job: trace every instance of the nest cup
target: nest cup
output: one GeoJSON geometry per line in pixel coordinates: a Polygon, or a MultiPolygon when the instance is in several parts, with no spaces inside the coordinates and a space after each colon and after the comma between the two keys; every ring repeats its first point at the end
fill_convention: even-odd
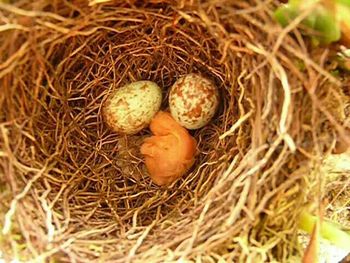
{"type": "Polygon", "coordinates": [[[296,219],[308,193],[303,178],[311,170],[307,160],[317,149],[321,152],[330,148],[335,136],[333,125],[315,105],[317,98],[332,92],[339,94],[337,81],[322,68],[328,57],[314,49],[311,60],[308,47],[299,36],[289,36],[277,26],[271,16],[276,3],[255,1],[184,1],[176,2],[164,0],[142,1],[113,1],[89,6],[86,1],[35,1],[19,0],[12,5],[0,4],[1,20],[10,28],[1,33],[0,98],[0,126],[1,218],[2,232],[0,240],[4,259],[37,260],[51,259],[60,262],[170,262],[182,259],[207,262],[228,261],[283,261],[299,251],[296,241],[296,219]],[[102,107],[108,95],[116,89],[132,81],[149,80],[156,82],[162,89],[164,97],[162,109],[167,109],[167,91],[179,77],[189,73],[198,73],[214,82],[220,91],[221,99],[217,115],[210,124],[191,133],[198,142],[199,154],[191,172],[168,187],[159,187],[151,183],[139,152],[143,139],[150,134],[147,129],[135,135],[126,136],[113,133],[102,119],[102,107]],[[325,90],[325,84],[336,88],[325,90]],[[312,97],[308,90],[315,86],[312,97]]]}

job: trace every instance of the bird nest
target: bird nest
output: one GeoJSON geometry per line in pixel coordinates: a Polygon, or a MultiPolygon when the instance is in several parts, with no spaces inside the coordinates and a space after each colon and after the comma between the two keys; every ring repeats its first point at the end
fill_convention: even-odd
{"type": "Polygon", "coordinates": [[[199,262],[266,261],[284,261],[300,252],[297,242],[297,218],[304,204],[319,198],[320,193],[314,191],[315,185],[310,183],[323,154],[333,148],[338,134],[343,134],[340,106],[343,102],[342,80],[329,73],[331,50],[312,47],[297,30],[298,19],[284,30],[279,27],[272,17],[277,1],[179,1],[163,0],[141,1],[108,1],[93,5],[84,0],[67,1],[63,0],[19,0],[11,5],[0,3],[1,34],[0,39],[0,185],[1,189],[0,224],[2,228],[0,239],[2,257],[6,259],[64,262],[170,262],[180,259],[199,262]],[[162,88],[164,101],[161,109],[166,110],[168,90],[179,77],[189,73],[199,73],[214,82],[220,91],[220,107],[214,120],[209,125],[190,133],[197,139],[199,153],[192,171],[169,186],[159,187],[151,182],[139,151],[142,140],[151,133],[146,129],[135,135],[119,135],[109,129],[102,117],[102,105],[111,91],[135,80],[152,80],[162,88]]]}

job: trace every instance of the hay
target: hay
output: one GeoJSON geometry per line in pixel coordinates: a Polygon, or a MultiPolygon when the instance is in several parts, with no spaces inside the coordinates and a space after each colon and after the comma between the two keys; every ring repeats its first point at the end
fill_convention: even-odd
{"type": "MultiPolygon", "coordinates": [[[[9,259],[16,257],[23,261],[96,262],[169,262],[181,259],[201,262],[234,261],[283,261],[300,252],[297,244],[296,219],[304,204],[310,201],[318,201],[323,195],[319,192],[320,178],[317,168],[324,152],[332,150],[338,133],[344,135],[341,117],[337,118],[323,97],[336,98],[336,109],[342,102],[341,80],[328,73],[331,50],[312,48],[301,36],[297,29],[299,18],[283,31],[271,18],[276,1],[181,1],[177,3],[169,0],[137,1],[112,1],[91,6],[85,1],[18,0],[14,5],[0,4],[1,33],[0,38],[0,185],[2,189],[0,210],[2,230],[0,238],[3,257],[9,259]],[[197,71],[216,83],[223,99],[217,118],[209,125],[193,133],[199,143],[200,154],[192,171],[169,187],[159,188],[152,184],[145,170],[139,150],[142,139],[150,133],[146,130],[137,135],[125,137],[112,133],[101,118],[101,108],[106,96],[114,89],[131,81],[147,79],[157,82],[166,96],[168,89],[180,75],[197,71]]],[[[164,99],[163,110],[167,107],[164,99]]]]}

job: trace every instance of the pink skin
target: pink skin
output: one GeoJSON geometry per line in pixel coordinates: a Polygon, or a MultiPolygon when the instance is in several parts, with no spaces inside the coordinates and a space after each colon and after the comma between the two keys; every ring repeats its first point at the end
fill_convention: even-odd
{"type": "Polygon", "coordinates": [[[169,184],[185,174],[193,164],[196,151],[196,141],[188,132],[188,131],[176,122],[169,113],[163,112],[159,112],[153,119],[151,123],[150,128],[154,136],[145,139],[143,144],[141,147],[141,152],[145,157],[145,162],[151,178],[154,183],[161,186],[169,184]]]}

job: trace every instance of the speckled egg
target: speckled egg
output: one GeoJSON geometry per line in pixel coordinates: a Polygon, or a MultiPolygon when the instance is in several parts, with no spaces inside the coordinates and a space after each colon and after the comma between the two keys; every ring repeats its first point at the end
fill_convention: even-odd
{"type": "Polygon", "coordinates": [[[169,105],[171,114],[175,120],[187,129],[197,129],[202,127],[209,123],[215,114],[219,103],[219,93],[217,87],[209,80],[197,74],[189,74],[183,77],[182,77],[175,82],[170,91],[169,98],[169,105]]]}
{"type": "Polygon", "coordinates": [[[118,89],[108,97],[103,109],[104,118],[108,125],[116,132],[126,134],[134,134],[140,131],[144,128],[149,125],[154,115],[159,111],[162,100],[162,93],[160,88],[156,83],[149,81],[137,81],[124,86],[118,89]]]}

